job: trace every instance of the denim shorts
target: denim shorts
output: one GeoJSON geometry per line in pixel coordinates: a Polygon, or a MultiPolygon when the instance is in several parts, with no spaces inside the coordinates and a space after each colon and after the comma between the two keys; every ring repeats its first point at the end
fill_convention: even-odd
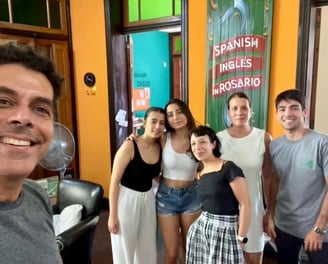
{"type": "Polygon", "coordinates": [[[185,188],[179,188],[179,189],[168,187],[162,180],[158,187],[156,195],[156,205],[157,215],[173,215],[188,214],[200,211],[201,205],[199,200],[197,194],[198,185],[196,181],[189,186],[185,188]]]}

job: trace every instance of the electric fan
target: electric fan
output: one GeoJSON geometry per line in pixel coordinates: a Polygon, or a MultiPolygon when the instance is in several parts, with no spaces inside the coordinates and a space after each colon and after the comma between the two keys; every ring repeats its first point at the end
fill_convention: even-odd
{"type": "Polygon", "coordinates": [[[53,139],[47,151],[39,163],[43,168],[53,171],[59,171],[60,175],[60,178],[64,178],[64,175],[67,167],[73,159],[75,154],[75,141],[73,136],[69,129],[61,123],[55,122],[54,125],[54,134],[53,139]]]}

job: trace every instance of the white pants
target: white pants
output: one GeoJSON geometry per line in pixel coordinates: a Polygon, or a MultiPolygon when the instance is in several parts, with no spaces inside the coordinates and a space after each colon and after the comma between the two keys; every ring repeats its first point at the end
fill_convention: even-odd
{"type": "Polygon", "coordinates": [[[156,220],[155,197],[152,189],[147,192],[139,192],[125,187],[121,185],[119,193],[118,202],[119,234],[111,234],[112,255],[114,264],[156,264],[157,259],[156,240],[156,220]]]}

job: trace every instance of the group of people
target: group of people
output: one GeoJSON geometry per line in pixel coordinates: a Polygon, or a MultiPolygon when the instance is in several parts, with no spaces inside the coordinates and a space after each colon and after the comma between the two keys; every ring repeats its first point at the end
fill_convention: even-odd
{"type": "MultiPolygon", "coordinates": [[[[310,263],[325,263],[328,258],[328,235],[326,231],[328,220],[328,136],[305,127],[306,110],[303,96],[299,90],[285,90],[277,96],[275,102],[277,117],[285,132],[283,136],[273,140],[266,131],[251,126],[249,121],[252,115],[251,102],[244,92],[233,93],[228,100],[228,114],[231,121],[231,127],[217,133],[207,126],[197,126],[188,106],[180,100],[174,98],[164,108],[150,107],[145,115],[143,135],[124,142],[115,155],[110,188],[110,213],[107,226],[111,234],[114,263],[156,263],[156,232],[158,223],[163,236],[165,248],[165,263],[177,263],[180,257],[182,263],[261,263],[264,245],[264,231],[276,242],[279,263],[299,263],[301,247],[307,253],[310,263]],[[152,186],[154,178],[160,182],[155,195],[152,186]]],[[[0,237],[1,259],[4,263],[62,263],[54,234],[50,202],[46,192],[37,184],[25,178],[30,174],[49,146],[53,137],[54,107],[60,94],[61,77],[56,72],[53,64],[27,47],[18,47],[12,44],[0,45],[0,151],[1,155],[0,170],[0,237]]]]}
{"type": "MultiPolygon", "coordinates": [[[[161,126],[156,138],[146,131],[152,130],[146,113],[145,122],[145,134],[138,137],[130,136],[121,148],[127,151],[123,155],[119,149],[117,156],[125,156],[124,161],[115,158],[110,191],[110,214],[108,224],[112,242],[114,263],[145,263],[145,252],[151,255],[151,259],[147,257],[147,263],[156,263],[156,226],[157,221],[163,235],[165,250],[164,263],[197,263],[262,263],[264,246],[266,242],[266,232],[276,244],[277,248],[278,263],[299,263],[301,248],[307,253],[310,263],[324,263],[328,257],[328,238],[326,234],[326,228],[328,220],[328,196],[327,192],[328,174],[328,136],[306,128],[305,119],[307,113],[304,97],[299,90],[294,89],[281,92],[275,100],[277,117],[285,131],[285,135],[273,140],[268,132],[250,125],[252,114],[251,102],[246,93],[238,92],[231,94],[227,101],[228,115],[232,126],[216,133],[209,126],[197,126],[187,105],[180,100],[174,99],[166,104],[163,115],[165,126],[161,126]],[[152,224],[143,225],[138,219],[146,216],[143,210],[149,206],[149,200],[145,199],[138,206],[134,205],[135,201],[126,202],[126,171],[130,172],[129,177],[139,182],[148,172],[139,170],[128,170],[130,163],[134,163],[136,149],[128,151],[126,145],[133,145],[140,151],[144,150],[143,161],[147,163],[147,156],[161,158],[162,167],[152,177],[148,177],[146,192],[152,192],[152,179],[156,178],[160,182],[155,197],[156,202],[152,201],[152,224]],[[142,148],[143,137],[149,137],[160,146],[155,151],[150,148],[142,148]],[[134,230],[129,238],[125,238],[125,229],[134,230]],[[150,240],[155,244],[151,247],[147,244],[150,240]],[[148,246],[142,247],[142,238],[148,246]]],[[[145,193],[131,187],[136,196],[144,197],[145,193]]]]}
{"type": "Polygon", "coordinates": [[[186,237],[190,226],[201,213],[201,204],[197,196],[197,183],[195,179],[198,163],[191,154],[189,138],[190,131],[196,127],[195,121],[188,107],[182,100],[173,99],[162,109],[161,126],[156,126],[157,122],[148,114],[154,108],[149,108],[145,115],[144,122],[145,132],[137,138],[124,142],[115,156],[113,165],[109,196],[110,208],[108,227],[111,234],[112,254],[114,263],[133,263],[135,259],[139,263],[156,263],[156,228],[157,224],[156,213],[164,242],[166,263],[176,263],[181,255],[184,260],[185,253],[186,237]],[[141,163],[153,164],[146,157],[158,157],[157,161],[161,162],[161,165],[153,176],[148,178],[149,170],[145,167],[133,170],[129,169],[138,157],[136,148],[141,155],[141,163]],[[156,210],[154,200],[144,199],[145,192],[153,194],[152,182],[153,178],[160,178],[156,194],[156,210]],[[147,218],[144,212],[145,208],[149,208],[153,216],[145,223],[136,219],[147,218]],[[144,140],[154,143],[159,148],[142,148],[144,140]],[[126,187],[138,197],[127,201],[126,187]],[[143,185],[144,191],[138,190],[138,184],[143,185]],[[139,198],[142,202],[138,206],[134,204],[139,198]],[[135,182],[135,185],[129,183],[129,179],[135,182]],[[124,235],[127,228],[129,235],[124,235]],[[135,149],[126,147],[134,145],[135,149]],[[150,240],[152,245],[148,246],[150,240]],[[141,241],[145,241],[143,246],[141,241]],[[155,129],[158,133],[154,134],[155,129]],[[179,247],[180,243],[184,246],[179,247]]]}

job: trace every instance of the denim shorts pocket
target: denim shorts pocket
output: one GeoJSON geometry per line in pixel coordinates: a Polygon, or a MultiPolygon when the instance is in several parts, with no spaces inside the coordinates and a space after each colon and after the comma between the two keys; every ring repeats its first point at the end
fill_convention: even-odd
{"type": "Polygon", "coordinates": [[[197,193],[198,189],[198,183],[193,183],[188,189],[188,193],[192,195],[195,195],[193,194],[197,193]]]}
{"type": "Polygon", "coordinates": [[[170,192],[169,190],[165,190],[165,188],[161,188],[159,187],[156,194],[156,199],[166,198],[167,197],[171,194],[168,193],[170,192]]]}

